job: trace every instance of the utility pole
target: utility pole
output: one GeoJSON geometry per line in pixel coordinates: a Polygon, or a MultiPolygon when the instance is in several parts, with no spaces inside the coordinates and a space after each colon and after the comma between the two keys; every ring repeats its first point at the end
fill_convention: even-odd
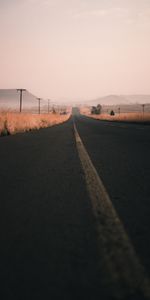
{"type": "Polygon", "coordinates": [[[143,117],[144,115],[145,104],[142,104],[142,105],[143,117]]]}
{"type": "Polygon", "coordinates": [[[38,107],[38,111],[40,115],[41,108],[40,105],[41,107],[41,98],[37,98],[38,102],[39,100],[38,107]]]}
{"type": "Polygon", "coordinates": [[[48,99],[48,114],[49,112],[49,107],[50,109],[49,103],[50,105],[50,99],[48,99]]]}
{"type": "Polygon", "coordinates": [[[17,89],[17,92],[20,92],[20,114],[22,111],[22,95],[25,90],[26,92],[26,89],[17,89]]]}

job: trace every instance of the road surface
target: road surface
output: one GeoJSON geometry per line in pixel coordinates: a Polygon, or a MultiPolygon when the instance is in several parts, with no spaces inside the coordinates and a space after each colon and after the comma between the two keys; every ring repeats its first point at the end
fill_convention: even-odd
{"type": "Polygon", "coordinates": [[[1,162],[0,166],[1,226],[0,270],[1,280],[1,299],[119,299],[149,299],[149,296],[138,290],[128,291],[128,287],[123,287],[123,293],[118,293],[116,286],[113,287],[108,274],[104,268],[103,262],[104,258],[99,248],[99,238],[97,228],[97,224],[93,210],[84,171],[80,161],[74,133],[74,123],[85,147],[109,195],[113,205],[125,229],[138,258],[145,271],[145,278],[150,277],[150,237],[149,233],[150,223],[150,190],[149,186],[150,170],[150,127],[148,126],[103,122],[87,118],[77,114],[66,123],[54,127],[8,137],[0,138],[0,152],[1,162]]]}

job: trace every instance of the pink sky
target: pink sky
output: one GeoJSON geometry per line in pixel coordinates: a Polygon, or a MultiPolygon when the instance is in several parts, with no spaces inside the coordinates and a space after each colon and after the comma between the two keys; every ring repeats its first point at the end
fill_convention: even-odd
{"type": "Polygon", "coordinates": [[[26,88],[38,96],[59,99],[63,98],[76,99],[90,99],[109,94],[150,94],[150,0],[52,0],[0,0],[0,81],[1,83],[0,88],[13,88],[22,87],[26,88]]]}

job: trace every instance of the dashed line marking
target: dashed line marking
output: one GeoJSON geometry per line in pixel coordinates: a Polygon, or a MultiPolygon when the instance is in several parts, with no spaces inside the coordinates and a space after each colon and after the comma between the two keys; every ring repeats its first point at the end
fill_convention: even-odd
{"type": "Polygon", "coordinates": [[[150,299],[150,281],[134,249],[130,240],[125,231],[124,227],[115,210],[108,194],[83,144],[74,122],[74,131],[77,148],[81,163],[84,173],[88,192],[91,200],[93,212],[95,216],[99,251],[99,265],[104,274],[104,278],[100,278],[107,289],[111,291],[112,299],[150,299]]]}

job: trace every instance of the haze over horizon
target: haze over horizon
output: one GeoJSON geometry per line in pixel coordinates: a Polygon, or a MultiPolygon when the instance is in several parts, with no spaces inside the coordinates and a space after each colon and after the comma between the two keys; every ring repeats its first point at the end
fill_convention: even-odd
{"type": "Polygon", "coordinates": [[[150,74],[150,62],[149,58],[150,48],[150,0],[144,0],[75,0],[0,0],[0,38],[1,48],[0,53],[1,57],[0,66],[1,70],[0,81],[1,82],[0,89],[7,89],[25,87],[36,95],[47,98],[62,99],[95,99],[102,96],[116,94],[122,95],[137,94],[150,94],[150,86],[149,82],[150,74]]]}

